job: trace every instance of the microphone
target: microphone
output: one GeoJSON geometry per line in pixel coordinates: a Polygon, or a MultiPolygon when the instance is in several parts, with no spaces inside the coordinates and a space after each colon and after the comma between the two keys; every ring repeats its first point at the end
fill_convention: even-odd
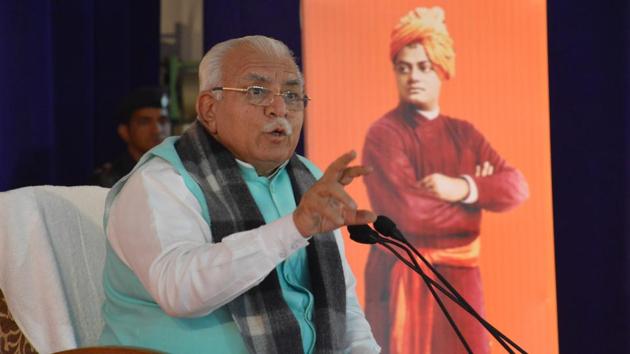
{"type": "Polygon", "coordinates": [[[379,215],[376,220],[373,224],[375,229],[381,234],[385,236],[391,237],[401,242],[408,243],[408,242],[403,235],[398,229],[395,223],[388,217],[383,215],[379,215]]]}
{"type": "Polygon", "coordinates": [[[415,254],[419,257],[422,261],[450,291],[458,300],[451,299],[480,322],[501,345],[505,349],[510,353],[514,353],[511,349],[505,342],[506,341],[521,353],[526,353],[522,348],[479,315],[476,311],[461,295],[433,266],[404,236],[391,219],[383,215],[379,215],[373,225],[377,231],[383,235],[390,237],[403,243],[415,254]]]}
{"type": "Polygon", "coordinates": [[[350,234],[350,237],[353,241],[364,244],[374,244],[378,242],[379,235],[371,228],[367,225],[363,224],[364,225],[348,225],[347,228],[350,234]]]}

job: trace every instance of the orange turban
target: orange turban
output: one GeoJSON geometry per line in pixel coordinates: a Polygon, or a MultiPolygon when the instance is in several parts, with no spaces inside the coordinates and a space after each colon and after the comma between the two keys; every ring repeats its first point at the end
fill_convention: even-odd
{"type": "Polygon", "coordinates": [[[448,32],[444,20],[445,17],[443,9],[439,7],[428,8],[418,7],[402,17],[391,33],[390,50],[390,57],[393,62],[400,49],[408,45],[414,43],[420,43],[424,48],[433,65],[437,67],[444,78],[449,79],[455,75],[455,55],[453,47],[453,41],[448,32]]]}

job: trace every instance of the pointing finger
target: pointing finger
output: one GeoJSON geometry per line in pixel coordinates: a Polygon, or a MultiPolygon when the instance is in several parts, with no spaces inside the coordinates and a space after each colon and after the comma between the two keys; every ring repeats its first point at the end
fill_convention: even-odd
{"type": "Polygon", "coordinates": [[[337,180],[340,178],[341,174],[350,162],[356,158],[357,153],[353,150],[343,154],[339,157],[329,165],[321,179],[326,180],[337,180]]]}
{"type": "Polygon", "coordinates": [[[354,167],[349,167],[343,170],[342,174],[338,182],[343,185],[347,185],[351,183],[354,178],[371,173],[373,170],[373,168],[369,166],[352,166],[354,167]]]}

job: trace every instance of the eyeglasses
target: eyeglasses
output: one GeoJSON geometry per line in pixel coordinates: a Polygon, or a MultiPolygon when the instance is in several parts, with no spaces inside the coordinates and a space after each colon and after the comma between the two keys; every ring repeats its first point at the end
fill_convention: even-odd
{"type": "Polygon", "coordinates": [[[212,88],[212,91],[231,91],[245,93],[248,101],[251,104],[259,106],[270,106],[275,96],[281,96],[283,99],[288,109],[292,111],[300,111],[304,109],[310,99],[308,96],[290,91],[276,93],[269,89],[258,86],[250,86],[246,88],[218,87],[212,88]]]}

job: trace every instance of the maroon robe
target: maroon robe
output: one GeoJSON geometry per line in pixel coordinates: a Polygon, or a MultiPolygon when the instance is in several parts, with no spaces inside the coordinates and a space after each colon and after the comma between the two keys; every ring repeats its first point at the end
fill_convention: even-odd
{"type": "MultiPolygon", "coordinates": [[[[522,174],[505,161],[470,123],[442,115],[430,121],[409,106],[401,105],[375,122],[368,131],[363,152],[363,164],[374,167],[374,172],[364,178],[373,210],[378,214],[387,215],[397,223],[398,227],[416,247],[440,249],[464,246],[475,240],[479,234],[482,209],[499,212],[515,207],[528,197],[528,187],[522,174]],[[468,175],[475,181],[479,198],[472,204],[446,202],[429,195],[416,185],[418,181],[434,172],[453,177],[468,175]],[[487,160],[495,169],[491,176],[475,177],[476,166],[482,165],[487,160]]],[[[390,296],[396,284],[391,284],[390,273],[396,259],[374,246],[368,258],[366,269],[366,315],[372,326],[374,334],[384,353],[395,353],[396,344],[391,342],[394,319],[390,296]]],[[[409,326],[418,330],[412,336],[420,336],[422,348],[405,348],[403,353],[449,353],[466,352],[433,300],[429,299],[433,303],[426,307],[431,314],[420,314],[427,320],[409,326]]],[[[436,267],[481,315],[484,311],[482,284],[478,267],[462,267],[439,263],[436,267]]],[[[488,353],[489,345],[485,331],[472,317],[450,305],[450,300],[444,299],[474,353],[488,353]]]]}

